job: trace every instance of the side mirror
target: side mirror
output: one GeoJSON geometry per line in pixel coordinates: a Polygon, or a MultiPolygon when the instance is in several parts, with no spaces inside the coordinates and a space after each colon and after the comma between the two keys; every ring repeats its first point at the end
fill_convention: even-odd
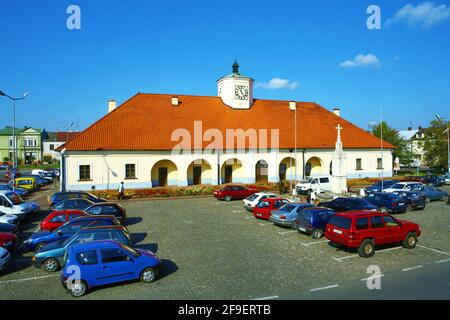
{"type": "Polygon", "coordinates": [[[62,233],[59,229],[57,232],[58,237],[59,236],[63,235],[62,234],[62,233]]]}

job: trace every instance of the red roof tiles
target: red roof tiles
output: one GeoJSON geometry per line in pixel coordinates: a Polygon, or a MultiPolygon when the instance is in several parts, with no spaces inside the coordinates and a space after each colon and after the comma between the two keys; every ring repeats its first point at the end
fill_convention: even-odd
{"type": "MultiPolygon", "coordinates": [[[[294,148],[294,118],[295,112],[289,109],[289,101],[261,100],[256,98],[252,107],[247,110],[237,110],[225,105],[219,97],[177,95],[180,102],[179,106],[172,106],[171,99],[173,95],[163,94],[137,94],[117,108],[96,122],[59,149],[86,151],[91,150],[171,150],[179,141],[171,141],[172,132],[178,128],[184,128],[190,131],[193,139],[194,121],[202,121],[203,134],[209,128],[218,128],[225,138],[225,129],[266,129],[268,133],[268,140],[270,149],[270,129],[279,129],[279,149],[286,149],[294,148]]],[[[334,149],[337,134],[336,127],[339,123],[343,128],[341,135],[344,148],[380,148],[381,140],[315,103],[297,102],[297,148],[303,148],[334,149]]],[[[395,148],[391,144],[384,142],[384,148],[395,148]]],[[[204,149],[211,142],[205,141],[202,145],[204,149]]]]}

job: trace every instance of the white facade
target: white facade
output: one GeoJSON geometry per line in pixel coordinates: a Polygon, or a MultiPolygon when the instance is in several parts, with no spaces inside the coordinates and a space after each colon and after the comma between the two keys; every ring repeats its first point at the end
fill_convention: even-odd
{"type": "Polygon", "coordinates": [[[58,142],[52,141],[54,142],[48,141],[44,141],[43,144],[43,156],[51,156],[52,159],[60,160],[60,153],[54,150],[63,144],[65,143],[63,142],[58,142]]]}
{"type": "MultiPolygon", "coordinates": [[[[258,179],[277,183],[280,179],[287,180],[303,179],[303,167],[307,168],[310,176],[325,174],[330,174],[334,150],[318,150],[298,150],[296,162],[295,153],[284,150],[262,153],[253,153],[249,152],[224,154],[173,154],[169,151],[153,152],[144,151],[126,152],[90,152],[86,151],[80,152],[70,151],[65,154],[64,170],[66,190],[116,189],[123,180],[126,188],[149,188],[162,185],[173,186],[185,186],[195,184],[211,184],[215,185],[229,182],[238,183],[254,183],[258,179]],[[134,177],[126,178],[126,165],[133,165],[135,173],[134,177]],[[194,170],[201,176],[194,177],[194,170]],[[295,163],[299,164],[296,168],[295,163]]],[[[392,177],[392,153],[386,149],[383,153],[384,170],[380,168],[378,158],[381,158],[381,151],[368,149],[364,150],[345,150],[346,156],[345,170],[348,178],[385,177],[392,177]],[[361,164],[361,169],[356,167],[357,162],[361,164]]]]}

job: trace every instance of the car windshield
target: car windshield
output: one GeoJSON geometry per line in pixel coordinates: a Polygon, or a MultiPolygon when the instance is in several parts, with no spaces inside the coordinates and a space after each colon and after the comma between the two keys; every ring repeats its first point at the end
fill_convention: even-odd
{"type": "Polygon", "coordinates": [[[258,199],[258,195],[256,194],[254,194],[250,196],[246,199],[249,201],[254,201],[257,197],[258,199]]]}
{"type": "Polygon", "coordinates": [[[257,206],[259,208],[264,208],[269,207],[269,202],[265,201],[261,201],[263,202],[259,202],[257,206]]]}
{"type": "Polygon", "coordinates": [[[5,195],[7,196],[6,197],[15,205],[19,205],[25,202],[17,195],[13,193],[9,193],[5,195]]]}
{"type": "Polygon", "coordinates": [[[392,184],[391,188],[396,189],[402,189],[404,188],[404,184],[397,183],[393,185],[392,184]]]}
{"type": "Polygon", "coordinates": [[[348,230],[350,229],[352,220],[349,218],[341,216],[337,216],[335,215],[331,217],[328,223],[333,226],[344,229],[348,230]]]}
{"type": "Polygon", "coordinates": [[[294,210],[296,206],[295,205],[291,205],[287,204],[285,205],[278,210],[283,211],[289,212],[293,210],[293,208],[294,210]]]}
{"type": "Polygon", "coordinates": [[[139,257],[141,254],[136,250],[128,246],[123,244],[119,244],[124,250],[128,252],[135,257],[139,257]]]}

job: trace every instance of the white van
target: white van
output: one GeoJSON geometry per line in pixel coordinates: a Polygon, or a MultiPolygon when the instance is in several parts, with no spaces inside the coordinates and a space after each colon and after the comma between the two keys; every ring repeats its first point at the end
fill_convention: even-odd
{"type": "Polygon", "coordinates": [[[7,190],[0,190],[0,212],[1,212],[7,215],[13,215],[17,216],[21,220],[23,220],[34,211],[36,211],[39,207],[37,204],[29,202],[25,202],[18,196],[14,192],[7,190]]]}
{"type": "Polygon", "coordinates": [[[318,191],[322,192],[327,191],[331,191],[331,176],[314,176],[302,181],[296,185],[296,193],[299,194],[303,195],[313,191],[318,191]]]}

